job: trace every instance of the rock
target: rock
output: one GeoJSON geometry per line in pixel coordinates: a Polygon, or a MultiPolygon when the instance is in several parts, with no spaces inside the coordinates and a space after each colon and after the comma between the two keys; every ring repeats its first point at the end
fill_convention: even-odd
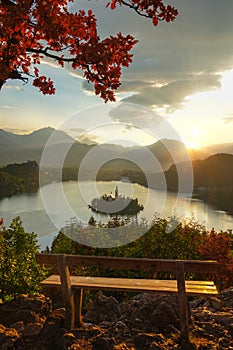
{"type": "Polygon", "coordinates": [[[229,325],[229,333],[231,336],[233,340],[233,323],[229,325]]]}
{"type": "Polygon", "coordinates": [[[104,321],[107,321],[112,322],[117,320],[121,315],[121,313],[118,301],[113,297],[112,296],[108,297],[103,294],[102,292],[98,292],[94,301],[88,305],[86,315],[85,313],[84,318],[83,317],[84,322],[90,322],[96,324],[98,324],[104,321]]]}
{"type": "Polygon", "coordinates": [[[65,308],[58,308],[60,309],[56,309],[51,312],[51,315],[56,317],[65,319],[65,312],[66,314],[65,308]]]}
{"type": "Polygon", "coordinates": [[[104,335],[105,331],[98,326],[94,325],[83,328],[77,328],[72,330],[72,333],[75,335],[76,339],[89,339],[94,338],[101,334],[104,335]]]}
{"type": "Polygon", "coordinates": [[[51,340],[60,335],[60,323],[58,322],[54,322],[48,321],[46,320],[45,324],[40,334],[40,339],[45,340],[51,340]]]}
{"type": "Polygon", "coordinates": [[[179,327],[179,320],[176,315],[174,311],[171,306],[167,303],[165,302],[161,302],[153,312],[152,311],[151,322],[161,331],[163,331],[168,325],[172,325],[176,327],[179,327]]]}
{"type": "Polygon", "coordinates": [[[14,347],[15,342],[19,339],[19,335],[15,328],[8,328],[0,324],[0,349],[3,350],[13,349],[14,347]]]}
{"type": "Polygon", "coordinates": [[[133,350],[131,346],[130,348],[127,344],[124,343],[122,343],[114,346],[114,350],[133,350]]]}
{"type": "Polygon", "coordinates": [[[22,295],[18,297],[17,298],[16,300],[19,306],[23,306],[19,308],[24,308],[29,309],[40,315],[42,317],[46,316],[50,314],[52,310],[52,303],[50,299],[44,295],[40,294],[40,295],[35,296],[22,295]]]}
{"type": "Polygon", "coordinates": [[[44,319],[43,319],[37,314],[29,309],[20,309],[16,311],[9,316],[7,324],[8,323],[12,324],[20,320],[21,321],[26,325],[30,323],[44,323],[44,319]]]}
{"type": "Polygon", "coordinates": [[[15,323],[11,325],[10,324],[10,328],[14,328],[18,333],[20,339],[21,338],[23,334],[25,327],[24,323],[23,321],[19,321],[15,323]]]}
{"type": "Polygon", "coordinates": [[[26,337],[34,337],[39,335],[43,327],[43,325],[39,323],[29,323],[25,328],[24,333],[23,331],[23,336],[26,337]]]}
{"type": "Polygon", "coordinates": [[[195,309],[192,310],[192,312],[194,319],[200,320],[204,322],[209,320],[211,319],[213,314],[212,313],[211,311],[206,309],[206,307],[200,308],[202,307],[198,307],[195,311],[195,309]]]}
{"type": "Polygon", "coordinates": [[[170,325],[166,326],[163,332],[163,333],[167,335],[176,334],[180,334],[180,330],[179,330],[175,327],[173,325],[169,324],[170,325]]]}
{"type": "Polygon", "coordinates": [[[197,323],[199,335],[202,336],[203,336],[208,339],[214,339],[212,338],[218,339],[224,336],[225,334],[225,329],[221,325],[216,323],[211,319],[208,320],[204,322],[199,322],[197,323]]]}
{"type": "Polygon", "coordinates": [[[161,345],[160,345],[156,342],[152,342],[149,347],[148,350],[161,350],[162,349],[161,345]]]}
{"type": "Polygon", "coordinates": [[[229,328],[232,324],[233,326],[233,312],[231,315],[230,312],[222,312],[220,313],[215,313],[213,316],[213,318],[215,322],[220,324],[227,328],[229,328]]]}
{"type": "MultiPolygon", "coordinates": [[[[157,345],[158,339],[160,344],[162,339],[163,341],[163,337],[160,336],[160,335],[144,333],[138,333],[134,338],[134,342],[136,349],[137,350],[149,350],[151,346],[152,343],[156,343],[157,345]]],[[[160,348],[161,350],[161,347],[160,348]]]]}
{"type": "Polygon", "coordinates": [[[141,319],[136,317],[135,320],[133,317],[127,320],[127,324],[128,324],[130,328],[136,329],[140,331],[148,332],[152,331],[156,333],[160,331],[159,330],[147,320],[143,319],[145,318],[141,318],[141,319]]]}
{"type": "Polygon", "coordinates": [[[231,337],[230,338],[227,336],[224,337],[220,338],[218,344],[219,348],[222,349],[224,348],[229,349],[230,346],[230,342],[233,347],[233,341],[231,337]]]}
{"type": "Polygon", "coordinates": [[[43,295],[33,296],[21,295],[13,300],[3,303],[5,304],[0,304],[0,322],[6,326],[10,327],[10,324],[15,323],[22,320],[25,324],[36,322],[43,323],[46,316],[50,313],[52,309],[51,300],[43,295]]]}
{"type": "Polygon", "coordinates": [[[114,350],[114,340],[113,338],[105,337],[100,336],[95,339],[92,344],[92,350],[114,350]]]}
{"type": "Polygon", "coordinates": [[[115,323],[113,323],[106,333],[109,337],[111,337],[115,339],[116,343],[120,343],[126,340],[131,338],[131,332],[127,325],[123,322],[119,320],[115,323]]]}
{"type": "Polygon", "coordinates": [[[99,323],[99,326],[102,328],[106,328],[107,329],[111,327],[112,323],[113,322],[107,321],[101,321],[103,322],[99,323]]]}
{"type": "Polygon", "coordinates": [[[143,293],[132,300],[125,302],[120,305],[121,310],[127,319],[127,322],[131,327],[143,330],[145,332],[158,332],[162,331],[162,328],[167,326],[167,325],[171,324],[175,327],[179,327],[178,310],[178,304],[177,297],[172,295],[143,293]],[[168,313],[168,317],[165,315],[168,313]]]}
{"type": "MultiPolygon", "coordinates": [[[[48,309],[43,303],[44,297],[35,297],[35,306],[31,296],[28,302],[26,296],[22,296],[17,300],[0,305],[0,312],[3,311],[4,315],[0,314],[0,318],[5,320],[6,324],[0,326],[0,350],[51,350],[55,349],[62,350],[172,350],[180,348],[180,337],[177,298],[169,295],[161,295],[141,293],[132,299],[120,304],[115,298],[106,296],[102,293],[98,293],[96,299],[89,307],[91,323],[85,323],[83,327],[76,328],[71,330],[65,329],[65,309],[61,308],[51,311],[46,315],[48,309]]],[[[192,301],[190,333],[193,344],[193,349],[204,350],[233,350],[233,307],[231,307],[233,295],[233,287],[213,298],[200,298],[192,301]]]]}
{"type": "Polygon", "coordinates": [[[69,348],[68,346],[68,350],[83,350],[84,349],[82,345],[83,344],[76,343],[74,344],[72,344],[69,348]]]}
{"type": "Polygon", "coordinates": [[[58,348],[65,349],[71,345],[76,342],[76,338],[73,333],[69,332],[64,334],[60,337],[59,341],[56,342],[56,344],[60,347],[58,348]]]}
{"type": "Polygon", "coordinates": [[[229,288],[223,291],[219,294],[218,298],[224,303],[225,307],[232,308],[233,308],[233,287],[229,288]]]}
{"type": "Polygon", "coordinates": [[[209,299],[204,303],[204,306],[208,308],[214,310],[212,311],[217,311],[223,308],[224,307],[224,303],[219,299],[215,297],[213,297],[209,299]]]}

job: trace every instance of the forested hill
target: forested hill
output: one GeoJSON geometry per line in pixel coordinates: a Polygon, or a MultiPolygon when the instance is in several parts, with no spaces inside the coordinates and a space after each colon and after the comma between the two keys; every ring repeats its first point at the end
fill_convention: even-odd
{"type": "MultiPolygon", "coordinates": [[[[233,194],[233,155],[221,153],[209,157],[203,160],[193,161],[194,185],[194,195],[199,198],[218,209],[224,210],[232,214],[233,214],[233,200],[232,202],[233,194]]],[[[174,164],[165,174],[168,189],[176,191],[178,187],[178,181],[176,167],[174,164]]],[[[184,162],[183,167],[187,166],[184,162]]]]}
{"type": "Polygon", "coordinates": [[[233,215],[233,155],[229,154],[217,154],[197,163],[194,167],[195,190],[198,197],[214,207],[228,212],[233,215]]]}
{"type": "Polygon", "coordinates": [[[37,161],[28,161],[20,164],[16,163],[7,165],[6,167],[0,168],[0,199],[24,192],[36,192],[39,187],[39,167],[37,161]]]}
{"type": "Polygon", "coordinates": [[[205,159],[201,161],[194,162],[193,164],[195,180],[195,186],[198,187],[211,187],[209,188],[218,187],[233,187],[233,155],[221,153],[222,154],[216,154],[205,159]]]}

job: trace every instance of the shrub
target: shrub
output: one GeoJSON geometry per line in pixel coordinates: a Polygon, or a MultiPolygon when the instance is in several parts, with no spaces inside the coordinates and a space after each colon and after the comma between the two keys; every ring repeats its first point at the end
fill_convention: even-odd
{"type": "MultiPolygon", "coordinates": [[[[101,255],[146,258],[166,259],[197,260],[217,260],[220,264],[220,268],[219,273],[215,279],[220,289],[226,288],[233,285],[233,235],[228,233],[212,231],[208,232],[205,227],[194,220],[190,220],[180,223],[176,217],[171,217],[166,219],[157,216],[154,220],[153,224],[144,235],[128,244],[112,248],[107,248],[103,249],[86,246],[72,240],[61,233],[58,236],[54,241],[52,247],[52,252],[92,255],[101,255]]],[[[150,276],[148,273],[141,273],[129,271],[116,271],[117,277],[152,277],[153,271],[150,276]]],[[[83,274],[91,272],[95,275],[100,273],[98,268],[90,268],[78,272],[83,274]]],[[[159,273],[155,277],[167,278],[174,277],[163,273],[159,273]]],[[[113,271],[101,271],[101,274],[107,275],[113,271]]],[[[114,219],[109,222],[114,225],[114,219]]],[[[187,278],[194,278],[191,274],[187,278]]],[[[73,227],[69,223],[68,228],[73,227]]],[[[97,222],[96,228],[99,227],[97,222]]]]}
{"type": "Polygon", "coordinates": [[[20,217],[16,217],[12,222],[7,230],[2,224],[2,228],[0,231],[0,298],[4,301],[12,298],[19,294],[26,293],[35,293],[39,291],[39,284],[45,275],[45,270],[37,265],[34,254],[38,252],[39,248],[37,243],[36,234],[32,233],[25,233],[20,217]]]}

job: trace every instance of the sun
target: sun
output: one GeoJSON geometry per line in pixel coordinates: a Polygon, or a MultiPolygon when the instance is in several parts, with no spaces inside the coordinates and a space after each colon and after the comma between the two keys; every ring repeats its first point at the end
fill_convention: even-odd
{"type": "Polygon", "coordinates": [[[202,148],[203,134],[203,130],[199,129],[201,128],[193,127],[192,129],[188,128],[186,130],[186,134],[184,138],[183,139],[184,143],[188,149],[192,149],[197,150],[202,148]]]}
{"type": "Polygon", "coordinates": [[[185,144],[188,149],[192,149],[197,150],[202,148],[201,144],[197,142],[185,142],[185,144]]]}

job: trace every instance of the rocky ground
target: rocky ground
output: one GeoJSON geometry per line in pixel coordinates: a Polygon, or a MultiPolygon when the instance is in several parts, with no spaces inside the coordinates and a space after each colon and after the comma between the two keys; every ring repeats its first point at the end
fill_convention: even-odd
{"type": "MultiPolygon", "coordinates": [[[[32,297],[22,295],[15,300],[0,305],[0,350],[53,350],[57,349],[74,350],[139,350],[180,349],[180,339],[177,298],[170,295],[150,294],[140,294],[126,302],[120,303],[111,296],[106,296],[99,292],[93,302],[89,304],[84,317],[84,327],[74,329],[70,331],[64,328],[64,309],[52,309],[52,301],[43,295],[32,297]]],[[[205,350],[228,350],[233,349],[233,287],[221,293],[218,297],[195,299],[190,302],[190,338],[192,349],[205,350]]]]}

